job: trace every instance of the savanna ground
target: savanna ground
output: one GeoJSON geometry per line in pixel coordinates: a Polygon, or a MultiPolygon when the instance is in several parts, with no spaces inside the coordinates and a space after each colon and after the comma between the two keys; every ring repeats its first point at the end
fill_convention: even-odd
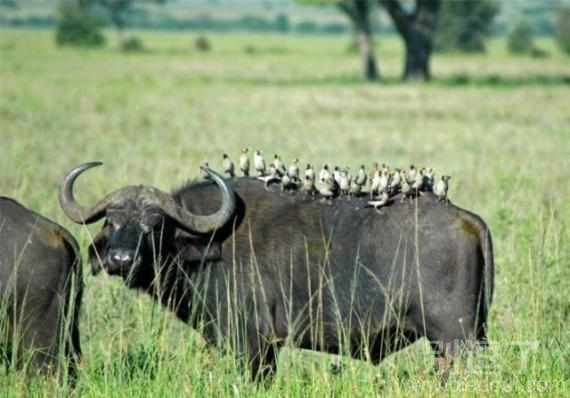
{"type": "Polygon", "coordinates": [[[100,224],[86,229],[68,222],[57,202],[58,184],[72,165],[98,159],[105,164],[78,180],[78,199],[86,204],[123,185],[144,183],[168,190],[198,176],[198,165],[207,160],[219,170],[223,151],[235,157],[244,146],[263,149],[268,157],[277,151],[287,161],[294,157],[319,166],[325,162],[353,167],[377,160],[393,166],[428,165],[453,176],[450,192],[452,201],[481,215],[491,227],[495,244],[496,286],[489,324],[491,347],[476,364],[464,360],[456,366],[447,387],[439,389],[429,345],[424,340],[374,366],[341,357],[345,369],[336,376],[328,368],[338,357],[286,348],[280,357],[278,374],[270,387],[258,389],[237,373],[232,358],[204,345],[200,336],[142,295],[125,289],[121,281],[104,275],[90,276],[87,265],[81,326],[84,355],[75,391],[51,378],[26,379],[21,372],[0,373],[1,396],[51,396],[71,393],[78,396],[270,396],[277,397],[463,395],[485,396],[492,392],[557,396],[567,396],[570,390],[570,277],[568,221],[570,217],[570,62],[548,42],[541,43],[552,54],[546,60],[507,56],[501,40],[492,43],[487,56],[436,55],[432,63],[436,79],[428,84],[400,84],[401,46],[395,37],[378,42],[378,54],[385,81],[379,85],[361,82],[357,54],[347,53],[347,38],[237,35],[209,36],[214,51],[199,54],[192,46],[195,35],[188,33],[141,33],[147,52],[121,55],[112,46],[97,50],[57,49],[53,44],[53,32],[2,30],[0,37],[0,195],[10,196],[69,228],[85,248],[100,224]]]}

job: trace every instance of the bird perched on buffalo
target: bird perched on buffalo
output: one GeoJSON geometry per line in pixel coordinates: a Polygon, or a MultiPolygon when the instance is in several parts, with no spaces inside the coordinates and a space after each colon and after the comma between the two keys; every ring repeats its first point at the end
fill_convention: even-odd
{"type": "Polygon", "coordinates": [[[207,180],[211,179],[210,178],[209,174],[203,169],[209,169],[209,165],[208,162],[203,162],[200,168],[200,174],[203,179],[207,180]]]}
{"type": "Polygon", "coordinates": [[[299,167],[298,165],[299,159],[295,158],[296,159],[293,159],[291,164],[289,165],[287,173],[290,178],[291,178],[293,182],[300,182],[299,173],[299,167]]]}
{"type": "Polygon", "coordinates": [[[321,181],[329,179],[333,179],[333,176],[330,170],[329,169],[329,165],[325,163],[319,173],[319,181],[321,181]]]}
{"type": "Polygon", "coordinates": [[[370,180],[371,187],[370,188],[370,194],[371,198],[372,198],[379,193],[380,189],[381,179],[380,172],[376,167],[376,170],[374,170],[373,174],[370,180]]]}
{"type": "Polygon", "coordinates": [[[306,167],[304,174],[305,179],[309,179],[313,181],[314,182],[316,177],[315,172],[311,164],[307,164],[306,167]]]}
{"type": "Polygon", "coordinates": [[[399,168],[395,168],[393,173],[391,175],[389,187],[389,192],[393,194],[398,192],[400,189],[402,178],[401,170],[399,168]]]}
{"type": "Polygon", "coordinates": [[[226,153],[224,153],[223,156],[223,167],[224,173],[228,174],[230,178],[236,177],[235,176],[235,171],[234,164],[226,153]]]}
{"type": "Polygon", "coordinates": [[[357,180],[352,180],[351,184],[350,185],[350,191],[349,191],[351,196],[359,196],[362,190],[362,185],[359,184],[355,181],[357,180]]]}
{"type": "Polygon", "coordinates": [[[433,191],[435,180],[435,173],[434,169],[430,167],[424,173],[424,189],[427,191],[433,191]]]}
{"type": "Polygon", "coordinates": [[[372,185],[372,181],[374,177],[379,170],[379,166],[377,161],[374,161],[371,165],[369,176],[369,180],[371,185],[372,185]]]}
{"type": "Polygon", "coordinates": [[[306,169],[304,173],[303,186],[302,188],[306,195],[313,195],[316,193],[315,180],[315,172],[313,168],[310,164],[306,164],[306,169]]]}
{"type": "Polygon", "coordinates": [[[337,185],[340,185],[340,168],[337,166],[335,166],[332,173],[333,177],[333,179],[337,185]]]}
{"type": "Polygon", "coordinates": [[[379,194],[379,196],[377,200],[367,202],[369,206],[373,206],[379,213],[380,211],[379,209],[387,204],[389,200],[389,195],[387,191],[386,190],[382,190],[379,194]]]}
{"type": "Polygon", "coordinates": [[[434,193],[438,196],[439,200],[440,201],[449,202],[449,199],[447,198],[448,188],[448,182],[451,178],[451,176],[447,175],[442,175],[435,185],[433,191],[434,189],[434,193]]]}
{"type": "Polygon", "coordinates": [[[332,204],[332,199],[337,195],[338,191],[338,186],[331,175],[330,177],[319,180],[321,181],[317,184],[317,188],[319,192],[323,197],[322,202],[327,201],[332,204]]]}
{"type": "Polygon", "coordinates": [[[351,177],[347,169],[343,169],[339,171],[339,177],[338,184],[341,196],[348,196],[349,194],[351,183],[351,177]]]}
{"type": "Polygon", "coordinates": [[[280,156],[276,154],[274,156],[273,164],[279,176],[284,176],[282,175],[286,174],[286,168],[280,156]]]}
{"type": "Polygon", "coordinates": [[[407,180],[410,185],[411,185],[415,182],[417,173],[417,171],[414,164],[411,164],[409,168],[409,170],[407,174],[407,180]]]}
{"type": "Polygon", "coordinates": [[[424,170],[425,169],[421,168],[415,173],[415,177],[413,182],[411,185],[411,189],[413,194],[417,196],[418,195],[419,195],[424,185],[424,170]]]}
{"type": "Polygon", "coordinates": [[[361,165],[356,175],[354,182],[361,187],[363,187],[366,183],[367,179],[367,175],[365,170],[365,166],[363,165],[361,165]]]}
{"type": "Polygon", "coordinates": [[[390,173],[388,169],[384,164],[380,173],[379,190],[378,188],[379,193],[385,191],[387,192],[389,187],[390,181],[390,173]]]}
{"type": "Polygon", "coordinates": [[[400,190],[402,194],[401,202],[403,202],[408,198],[411,196],[411,188],[409,182],[408,184],[408,179],[406,175],[403,175],[402,182],[401,180],[400,190]]]}
{"type": "Polygon", "coordinates": [[[253,158],[253,163],[254,167],[259,174],[259,176],[264,176],[266,172],[266,164],[260,150],[256,150],[254,153],[253,158]]]}
{"type": "Polygon", "coordinates": [[[239,157],[239,166],[244,176],[249,176],[250,162],[249,163],[248,151],[251,149],[247,147],[242,150],[242,151],[239,157]]]}
{"type": "Polygon", "coordinates": [[[267,174],[258,176],[257,179],[258,179],[264,182],[266,190],[270,190],[269,189],[268,185],[272,182],[277,182],[281,180],[277,172],[277,170],[273,164],[270,165],[270,166],[267,174]]]}
{"type": "Polygon", "coordinates": [[[290,192],[295,190],[299,187],[297,185],[289,175],[290,174],[286,173],[281,176],[281,191],[282,193],[286,191],[290,192]]]}

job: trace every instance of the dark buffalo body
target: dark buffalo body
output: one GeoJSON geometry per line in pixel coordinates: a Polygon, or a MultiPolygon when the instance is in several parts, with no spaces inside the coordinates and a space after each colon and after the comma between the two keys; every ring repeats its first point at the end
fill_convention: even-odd
{"type": "Polygon", "coordinates": [[[31,360],[31,364],[42,369],[56,369],[63,355],[68,358],[69,371],[73,374],[80,352],[78,318],[82,289],[81,267],[77,243],[70,233],[57,224],[24,207],[12,199],[0,197],[0,353],[4,359],[21,365],[26,361],[31,360]]]}
{"type": "MultiPolygon", "coordinates": [[[[263,182],[249,178],[224,179],[209,171],[215,183],[202,182],[186,186],[172,194],[175,203],[190,214],[206,216],[225,208],[228,197],[219,191],[226,189],[232,197],[230,216],[220,221],[214,233],[209,230],[193,231],[162,212],[157,200],[149,199],[146,187],[128,187],[133,196],[110,194],[104,206],[97,205],[98,215],[86,212],[84,222],[106,216],[105,225],[95,239],[91,255],[94,272],[102,265],[109,273],[122,275],[129,286],[146,290],[174,310],[179,317],[200,329],[209,340],[231,347],[253,367],[253,374],[273,370],[277,349],[285,343],[304,348],[337,353],[345,353],[377,363],[385,356],[425,336],[434,346],[440,369],[446,375],[459,343],[485,341],[485,325],[492,293],[493,267],[491,240],[487,227],[478,216],[452,205],[439,202],[435,194],[425,193],[409,203],[400,203],[398,195],[380,212],[366,206],[367,198],[337,199],[330,203],[298,193],[290,195],[266,191],[263,182]]],[[[73,182],[68,178],[61,190],[68,193],[73,182]]]]}

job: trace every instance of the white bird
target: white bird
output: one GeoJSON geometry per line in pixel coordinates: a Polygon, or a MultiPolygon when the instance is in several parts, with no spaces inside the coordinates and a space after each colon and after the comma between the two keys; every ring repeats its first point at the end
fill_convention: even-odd
{"type": "Polygon", "coordinates": [[[274,182],[276,182],[281,180],[277,173],[277,172],[276,168],[272,165],[270,165],[269,172],[265,175],[258,176],[257,179],[263,181],[265,185],[265,189],[269,191],[269,186],[268,188],[269,183],[276,181],[274,182]]]}
{"type": "Polygon", "coordinates": [[[401,202],[404,202],[406,198],[407,198],[411,196],[411,188],[406,177],[407,176],[403,176],[400,188],[400,190],[402,194],[401,202]]]}
{"type": "Polygon", "coordinates": [[[280,156],[276,154],[274,156],[273,164],[275,167],[279,176],[283,176],[286,172],[286,168],[280,156]]]}
{"type": "Polygon", "coordinates": [[[362,189],[362,185],[359,184],[355,181],[357,180],[352,180],[351,184],[350,185],[350,195],[352,196],[356,196],[360,195],[362,189]]]}
{"type": "Polygon", "coordinates": [[[350,190],[351,182],[351,178],[349,174],[347,169],[341,169],[339,173],[339,179],[338,184],[340,191],[341,196],[344,195],[348,196],[350,190]]]}
{"type": "Polygon", "coordinates": [[[415,167],[412,163],[407,174],[407,180],[409,184],[413,184],[415,181],[417,172],[415,167]]]}
{"type": "Polygon", "coordinates": [[[205,172],[202,168],[202,167],[209,168],[209,166],[208,162],[203,162],[200,168],[200,173],[202,178],[205,179],[210,179],[210,178],[209,174],[205,172]]]}
{"type": "Polygon", "coordinates": [[[239,165],[240,169],[243,173],[244,176],[249,176],[249,174],[250,165],[249,158],[247,153],[251,149],[246,147],[242,151],[239,158],[239,165]]]}
{"type": "Polygon", "coordinates": [[[314,184],[315,178],[315,172],[313,168],[310,164],[307,164],[306,167],[305,174],[304,172],[305,179],[310,179],[314,184]]]}
{"type": "Polygon", "coordinates": [[[370,190],[370,195],[372,199],[377,193],[378,195],[380,187],[381,180],[380,171],[376,169],[371,179],[370,180],[371,185],[370,190]]]}
{"type": "Polygon", "coordinates": [[[375,161],[371,164],[371,167],[369,175],[369,179],[371,186],[372,184],[372,180],[379,169],[378,167],[378,163],[379,162],[375,161]]]}
{"type": "Polygon", "coordinates": [[[296,189],[297,187],[296,183],[292,181],[294,180],[287,174],[289,173],[286,173],[281,176],[281,190],[282,194],[285,190],[290,191],[296,189]]]}
{"type": "Polygon", "coordinates": [[[384,191],[388,191],[388,189],[390,182],[390,174],[387,168],[385,167],[384,166],[380,173],[380,177],[378,191],[379,193],[384,191]]]}
{"type": "Polygon", "coordinates": [[[254,153],[253,160],[254,167],[259,174],[261,176],[265,175],[266,171],[266,164],[260,150],[256,150],[254,153]]]}
{"type": "Polygon", "coordinates": [[[314,179],[313,179],[308,176],[306,176],[303,182],[302,190],[306,193],[304,194],[313,195],[316,193],[315,183],[314,179]]]}
{"type": "Polygon", "coordinates": [[[367,201],[368,205],[373,206],[379,213],[380,211],[379,209],[387,204],[389,199],[389,195],[387,191],[383,190],[380,194],[378,200],[371,201],[367,201]]]}
{"type": "Polygon", "coordinates": [[[400,188],[402,180],[402,175],[399,168],[396,168],[391,176],[389,187],[389,192],[394,193],[398,192],[400,188]]]}
{"type": "Polygon", "coordinates": [[[451,180],[451,176],[446,175],[442,175],[435,185],[434,188],[434,193],[438,196],[439,200],[440,201],[449,202],[449,199],[447,198],[448,188],[448,182],[450,178],[451,180]]]}
{"type": "Polygon", "coordinates": [[[415,175],[415,179],[411,186],[412,192],[416,195],[420,194],[421,189],[422,190],[424,183],[424,179],[423,168],[420,168],[415,175]]]}
{"type": "Polygon", "coordinates": [[[365,170],[364,165],[361,165],[359,169],[355,178],[355,183],[362,187],[363,186],[366,184],[367,179],[367,175],[365,170]]]}
{"type": "Polygon", "coordinates": [[[319,193],[324,197],[323,201],[327,199],[331,202],[336,193],[336,187],[337,187],[332,177],[328,177],[330,178],[322,179],[320,182],[317,186],[319,193]]]}
{"type": "Polygon", "coordinates": [[[289,176],[294,182],[298,182],[300,181],[299,174],[299,170],[298,161],[300,160],[295,158],[289,166],[287,172],[289,176]]]}
{"type": "Polygon", "coordinates": [[[313,195],[316,193],[315,180],[315,172],[313,168],[310,164],[307,164],[306,167],[304,174],[303,187],[303,191],[307,194],[313,195]]]}
{"type": "Polygon", "coordinates": [[[335,166],[333,170],[333,179],[337,185],[340,185],[340,170],[338,166],[335,166]]]}
{"type": "Polygon", "coordinates": [[[334,178],[333,177],[331,172],[330,172],[328,164],[324,164],[322,168],[319,173],[319,180],[321,181],[334,178]]]}
{"type": "Polygon", "coordinates": [[[235,171],[234,164],[226,153],[224,153],[223,156],[223,165],[224,173],[228,174],[230,178],[236,177],[235,176],[235,171]]]}
{"type": "Polygon", "coordinates": [[[430,167],[425,171],[424,176],[424,187],[426,191],[433,191],[435,180],[435,173],[434,169],[430,167]]]}

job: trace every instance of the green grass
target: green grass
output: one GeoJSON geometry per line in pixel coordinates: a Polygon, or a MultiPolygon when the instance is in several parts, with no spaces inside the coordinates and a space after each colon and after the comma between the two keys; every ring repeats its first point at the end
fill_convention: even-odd
{"type": "MultiPolygon", "coordinates": [[[[490,321],[489,372],[473,374],[466,362],[456,367],[447,388],[439,391],[428,344],[422,341],[373,367],[365,362],[342,359],[346,369],[338,376],[327,371],[335,356],[289,349],[283,351],[274,385],[258,390],[236,372],[233,359],[205,346],[200,336],[141,294],[127,290],[117,278],[87,275],[81,323],[84,356],[75,392],[76,396],[291,396],[295,397],[404,395],[487,396],[491,391],[564,397],[570,390],[569,280],[570,161],[569,62],[550,42],[541,43],[552,54],[547,60],[508,56],[503,41],[493,42],[486,56],[435,55],[433,62],[434,81],[424,85],[399,83],[402,45],[394,38],[378,40],[378,55],[385,82],[371,85],[361,82],[358,56],[347,52],[346,38],[255,35],[212,35],[213,52],[199,53],[192,48],[193,34],[140,33],[148,52],[124,55],[111,46],[100,50],[55,49],[52,32],[0,31],[0,191],[68,227],[85,249],[99,225],[84,229],[70,223],[57,206],[57,188],[64,174],[75,164],[97,159],[106,163],[77,182],[78,199],[86,204],[123,185],[143,183],[169,190],[198,175],[198,165],[206,160],[219,169],[223,151],[235,157],[244,145],[319,165],[326,162],[355,167],[376,160],[392,165],[425,164],[452,175],[450,194],[452,201],[481,215],[491,227],[495,244],[496,286],[490,321]],[[247,45],[256,48],[252,55],[245,51],[247,45]]],[[[51,378],[26,379],[22,373],[0,373],[0,392],[4,397],[64,395],[70,389],[51,378]]]]}

